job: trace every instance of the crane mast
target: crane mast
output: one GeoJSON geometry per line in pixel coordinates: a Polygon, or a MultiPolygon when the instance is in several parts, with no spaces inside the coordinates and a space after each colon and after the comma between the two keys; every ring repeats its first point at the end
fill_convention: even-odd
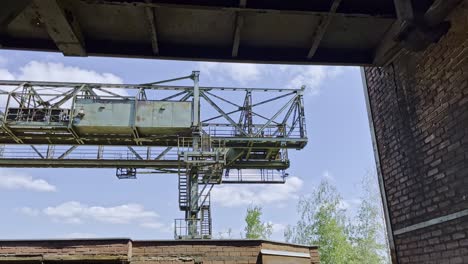
{"type": "Polygon", "coordinates": [[[211,206],[210,192],[216,184],[283,184],[288,174],[284,171],[290,166],[287,149],[303,149],[307,143],[303,98],[304,87],[297,89],[218,87],[203,87],[199,85],[199,71],[193,71],[191,75],[145,84],[121,84],[15,81],[0,81],[0,167],[67,168],[115,168],[118,179],[134,179],[139,174],[176,174],[178,178],[179,208],[185,213],[184,218],[175,220],[174,238],[179,239],[210,239],[212,234],[211,206]],[[167,85],[168,82],[191,81],[192,85],[167,85]]]}

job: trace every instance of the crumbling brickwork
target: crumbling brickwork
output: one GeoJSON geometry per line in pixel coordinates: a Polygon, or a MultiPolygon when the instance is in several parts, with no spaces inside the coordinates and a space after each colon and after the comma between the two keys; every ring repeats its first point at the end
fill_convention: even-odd
{"type": "Polygon", "coordinates": [[[38,262],[38,263],[57,260],[62,260],[103,261],[126,261],[131,247],[131,241],[127,239],[97,240],[85,240],[40,240],[18,241],[0,241],[0,262],[19,262],[23,261],[29,263],[38,262]]]}
{"type": "Polygon", "coordinates": [[[133,241],[129,239],[90,239],[88,240],[40,240],[18,241],[0,241],[0,263],[55,263],[59,262],[102,263],[160,264],[249,264],[260,263],[264,264],[273,263],[296,263],[319,264],[318,248],[259,240],[175,240],[153,241],[133,241]],[[267,255],[272,262],[262,261],[263,255],[267,255]],[[295,259],[294,254],[303,254],[295,259]],[[288,261],[286,262],[278,262],[279,259],[288,261]],[[265,253],[261,250],[270,250],[265,253]]]}
{"type": "Polygon", "coordinates": [[[389,214],[399,263],[468,263],[468,217],[464,216],[468,207],[468,1],[462,1],[461,5],[450,14],[451,30],[438,42],[421,53],[404,53],[387,66],[366,68],[365,72],[369,99],[383,180],[387,198],[389,214]]]}
{"type": "Polygon", "coordinates": [[[148,261],[173,262],[203,263],[213,264],[218,263],[257,263],[258,258],[261,246],[257,241],[221,241],[214,243],[211,241],[199,241],[195,243],[192,241],[164,241],[160,242],[148,241],[134,241],[133,246],[132,263],[139,264],[146,264],[148,261]]]}

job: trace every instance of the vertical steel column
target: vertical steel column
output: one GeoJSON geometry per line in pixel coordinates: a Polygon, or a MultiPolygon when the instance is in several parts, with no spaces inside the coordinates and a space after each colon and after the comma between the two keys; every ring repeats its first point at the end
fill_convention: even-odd
{"type": "MultiPolygon", "coordinates": [[[[198,169],[196,165],[187,169],[188,173],[188,188],[190,197],[189,198],[189,204],[188,208],[186,212],[186,219],[188,219],[188,234],[190,238],[196,238],[198,232],[197,227],[197,222],[199,210],[198,201],[198,169]]],[[[193,71],[191,77],[194,82],[193,99],[193,122],[192,127],[193,131],[192,135],[193,141],[192,145],[193,151],[200,151],[200,125],[200,101],[199,78],[199,71],[193,71]]]]}
{"type": "Polygon", "coordinates": [[[253,126],[253,122],[252,105],[252,95],[251,91],[247,91],[246,98],[246,114],[247,132],[249,136],[253,134],[253,129],[252,131],[253,126]]]}
{"type": "Polygon", "coordinates": [[[97,155],[97,159],[102,159],[103,157],[104,146],[100,145],[98,147],[97,155]]]}
{"type": "Polygon", "coordinates": [[[301,91],[297,93],[298,100],[297,100],[299,115],[298,119],[299,118],[300,119],[299,123],[300,131],[300,138],[305,137],[307,136],[305,118],[305,113],[303,97],[305,89],[305,86],[301,86],[301,91]]]}
{"type": "Polygon", "coordinates": [[[193,71],[191,77],[191,78],[194,82],[193,99],[193,126],[198,130],[199,130],[200,124],[200,99],[199,80],[199,71],[193,71]]]}
{"type": "Polygon", "coordinates": [[[48,145],[46,156],[47,159],[52,159],[54,155],[55,151],[55,145],[48,145]]]}

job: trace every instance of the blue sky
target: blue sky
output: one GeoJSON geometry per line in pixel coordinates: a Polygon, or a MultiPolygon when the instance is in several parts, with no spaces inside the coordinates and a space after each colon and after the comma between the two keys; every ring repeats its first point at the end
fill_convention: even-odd
{"type": "MultiPolygon", "coordinates": [[[[60,81],[143,83],[187,75],[193,70],[201,70],[200,83],[207,86],[296,87],[305,84],[308,88],[304,99],[309,142],[306,148],[300,151],[290,151],[291,167],[288,171],[291,176],[285,185],[253,186],[242,185],[216,186],[212,196],[214,228],[215,236],[231,227],[236,238],[243,228],[246,208],[253,203],[261,205],[264,211],[264,220],[274,224],[273,240],[283,240],[283,227],[296,221],[296,203],[300,196],[310,194],[312,189],[324,178],[336,184],[345,201],[343,206],[353,208],[357,205],[360,195],[360,183],[362,176],[375,168],[360,71],[357,67],[298,66],[276,65],[234,64],[91,57],[85,58],[64,57],[60,54],[12,51],[1,50],[0,55],[0,79],[26,79],[60,81]]],[[[6,239],[37,238],[104,237],[130,237],[134,239],[171,239],[173,235],[172,225],[173,219],[183,217],[177,206],[177,175],[140,175],[137,180],[117,180],[114,170],[98,169],[0,169],[0,209],[3,213],[0,228],[0,237],[6,239]]]]}

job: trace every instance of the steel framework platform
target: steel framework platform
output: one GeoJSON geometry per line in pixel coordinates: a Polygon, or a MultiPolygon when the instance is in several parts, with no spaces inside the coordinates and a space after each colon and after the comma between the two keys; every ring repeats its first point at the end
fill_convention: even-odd
{"type": "Polygon", "coordinates": [[[12,81],[0,81],[0,167],[71,168],[116,168],[116,174],[120,179],[135,178],[137,174],[177,174],[179,178],[179,208],[186,213],[185,218],[176,221],[176,230],[184,230],[184,234],[176,234],[176,238],[211,238],[211,227],[210,192],[214,185],[225,183],[284,183],[287,174],[285,170],[290,166],[287,149],[303,149],[307,143],[303,98],[304,86],[298,89],[211,87],[200,87],[198,81],[200,73],[195,71],[191,75],[147,84],[118,84],[12,81]],[[166,83],[193,80],[192,86],[165,85],[166,83]]]}

